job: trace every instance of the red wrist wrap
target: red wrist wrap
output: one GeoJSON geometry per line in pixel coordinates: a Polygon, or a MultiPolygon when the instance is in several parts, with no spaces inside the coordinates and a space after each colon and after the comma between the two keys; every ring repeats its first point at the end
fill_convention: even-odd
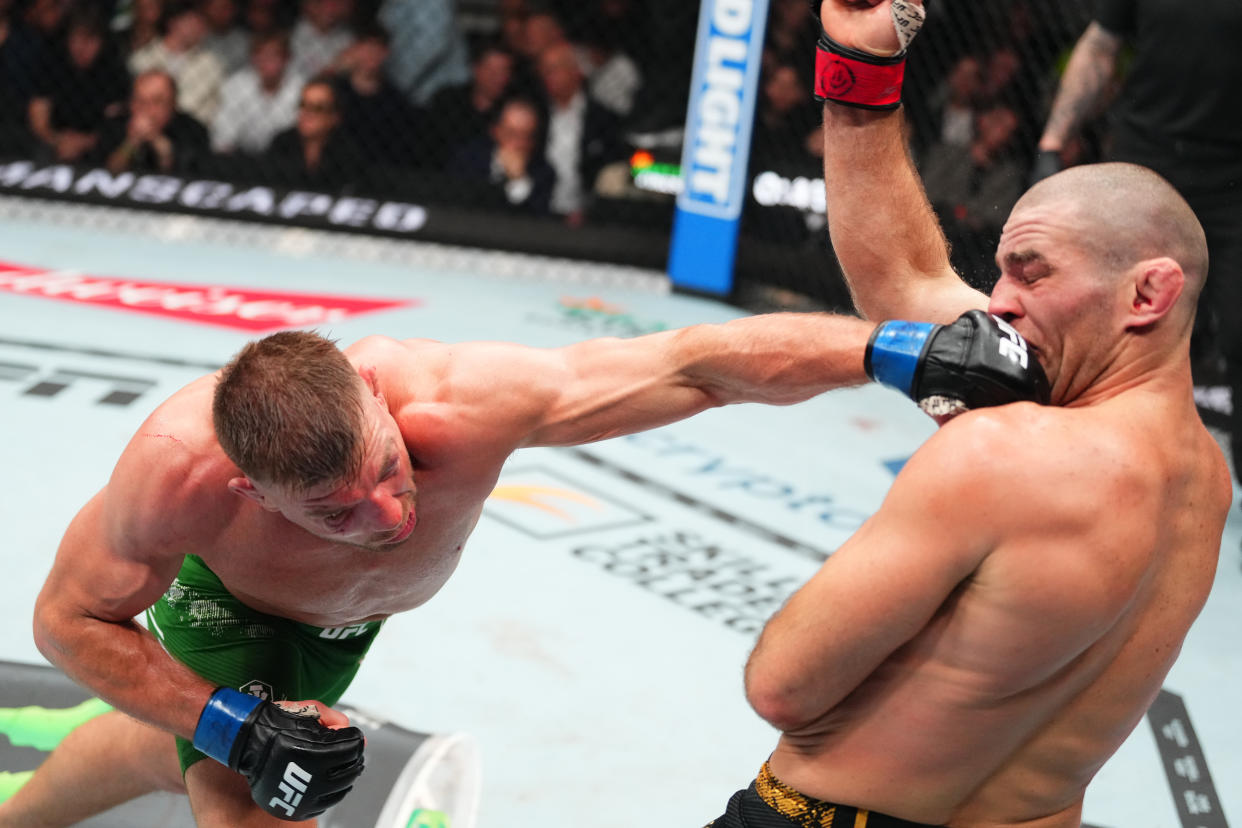
{"type": "Polygon", "coordinates": [[[858,59],[824,49],[821,44],[816,56],[815,96],[817,100],[829,100],[862,108],[879,109],[896,109],[900,104],[905,62],[903,57],[893,62],[879,63],[858,59]]]}

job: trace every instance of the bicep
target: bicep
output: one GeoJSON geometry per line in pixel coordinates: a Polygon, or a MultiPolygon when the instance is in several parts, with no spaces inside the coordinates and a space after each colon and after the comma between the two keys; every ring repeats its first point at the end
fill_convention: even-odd
{"type": "Polygon", "coordinates": [[[44,611],[60,617],[82,617],[115,622],[126,621],[136,616],[156,601],[175,577],[179,564],[177,557],[143,554],[110,527],[106,510],[107,494],[99,493],[71,521],[62,541],[38,603],[44,611]]]}
{"type": "Polygon", "coordinates": [[[664,332],[631,339],[599,338],[532,355],[542,386],[537,415],[526,445],[570,445],[599,440],[665,425],[718,404],[716,398],[701,385],[690,382],[683,373],[683,366],[673,357],[675,332],[664,332]]]}

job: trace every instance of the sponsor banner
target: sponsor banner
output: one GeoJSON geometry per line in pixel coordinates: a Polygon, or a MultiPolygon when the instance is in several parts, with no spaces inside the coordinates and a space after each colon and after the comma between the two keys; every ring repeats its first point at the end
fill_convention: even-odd
{"type": "Polygon", "coordinates": [[[639,318],[625,307],[595,296],[587,297],[563,296],[552,311],[541,311],[528,314],[527,319],[536,324],[553,326],[574,331],[588,337],[607,336],[626,338],[667,330],[669,326],[664,322],[639,318]]]}
{"type": "Polygon", "coordinates": [[[180,320],[221,326],[254,333],[331,324],[359,314],[420,304],[418,300],[361,298],[329,294],[315,294],[164,282],[139,281],[125,278],[91,276],[72,270],[51,270],[0,262],[0,291],[24,295],[130,311],[180,320]]]}
{"type": "Polygon", "coordinates": [[[731,288],[739,222],[745,199],[751,137],[768,0],[706,0],[701,8],[681,167],[683,186],[678,196],[668,274],[678,287],[718,294],[728,293],[731,288]]]}
{"type": "Polygon", "coordinates": [[[1229,828],[1209,770],[1204,753],[1190,720],[1186,705],[1182,697],[1164,688],[1150,707],[1147,717],[1157,744],[1183,828],[1229,828]]]}
{"type": "Polygon", "coordinates": [[[767,620],[805,581],[810,573],[784,573],[772,562],[752,556],[729,544],[693,531],[674,529],[632,535],[623,539],[582,543],[569,550],[573,557],[733,631],[756,636],[767,620]]]}
{"type": "Polygon", "coordinates": [[[582,477],[607,481],[586,485],[576,475],[541,466],[506,469],[486,504],[485,515],[541,542],[541,549],[569,557],[731,631],[754,636],[766,620],[811,575],[827,555],[697,500],[690,495],[658,487],[653,481],[577,452],[572,455],[587,462],[582,477]],[[754,547],[756,539],[793,554],[766,554],[754,547]]]}
{"type": "Polygon", "coordinates": [[[220,218],[268,221],[312,227],[369,231],[402,236],[416,235],[427,224],[428,212],[423,206],[399,202],[259,186],[245,186],[217,180],[188,179],[166,174],[113,173],[101,168],[81,168],[63,164],[43,166],[27,159],[0,164],[0,192],[149,209],[172,209],[220,218]]]}
{"type": "Polygon", "coordinates": [[[488,512],[490,516],[536,539],[546,539],[635,525],[649,521],[648,516],[613,497],[589,490],[581,484],[571,481],[550,469],[540,468],[507,470],[502,480],[491,493],[488,503],[488,512]]]}

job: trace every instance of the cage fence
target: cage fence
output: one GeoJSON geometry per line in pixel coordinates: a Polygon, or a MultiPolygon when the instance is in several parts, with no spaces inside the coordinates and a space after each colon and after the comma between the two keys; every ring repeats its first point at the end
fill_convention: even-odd
{"type": "MultiPolygon", "coordinates": [[[[203,213],[268,223],[302,225],[664,268],[674,212],[699,9],[696,3],[628,0],[0,0],[0,191],[9,194],[203,213]]],[[[1065,57],[1091,16],[1090,4],[1068,0],[930,0],[927,24],[910,54],[905,97],[911,150],[950,242],[955,266],[971,282],[986,287],[999,226],[1026,182],[1042,122],[1065,57]]],[[[826,236],[819,110],[810,95],[818,25],[804,0],[770,0],[736,269],[737,296],[796,297],[834,309],[850,305],[826,236]]],[[[1098,155],[1105,129],[1090,131],[1074,150],[1085,161],[1098,155]]]]}

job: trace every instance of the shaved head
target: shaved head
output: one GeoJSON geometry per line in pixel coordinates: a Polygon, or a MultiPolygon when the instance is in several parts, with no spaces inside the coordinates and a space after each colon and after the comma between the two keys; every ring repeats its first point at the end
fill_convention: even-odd
{"type": "Polygon", "coordinates": [[[1123,163],[1104,163],[1071,167],[1038,183],[1017,202],[1013,212],[1055,204],[1073,214],[1073,220],[1081,229],[1083,247],[1093,253],[1109,272],[1117,273],[1142,260],[1163,257],[1171,258],[1179,264],[1185,276],[1183,299],[1193,307],[1202,288],[1208,269],[1208,251],[1202,227],[1188,204],[1165,179],[1145,167],[1123,163]]]}

